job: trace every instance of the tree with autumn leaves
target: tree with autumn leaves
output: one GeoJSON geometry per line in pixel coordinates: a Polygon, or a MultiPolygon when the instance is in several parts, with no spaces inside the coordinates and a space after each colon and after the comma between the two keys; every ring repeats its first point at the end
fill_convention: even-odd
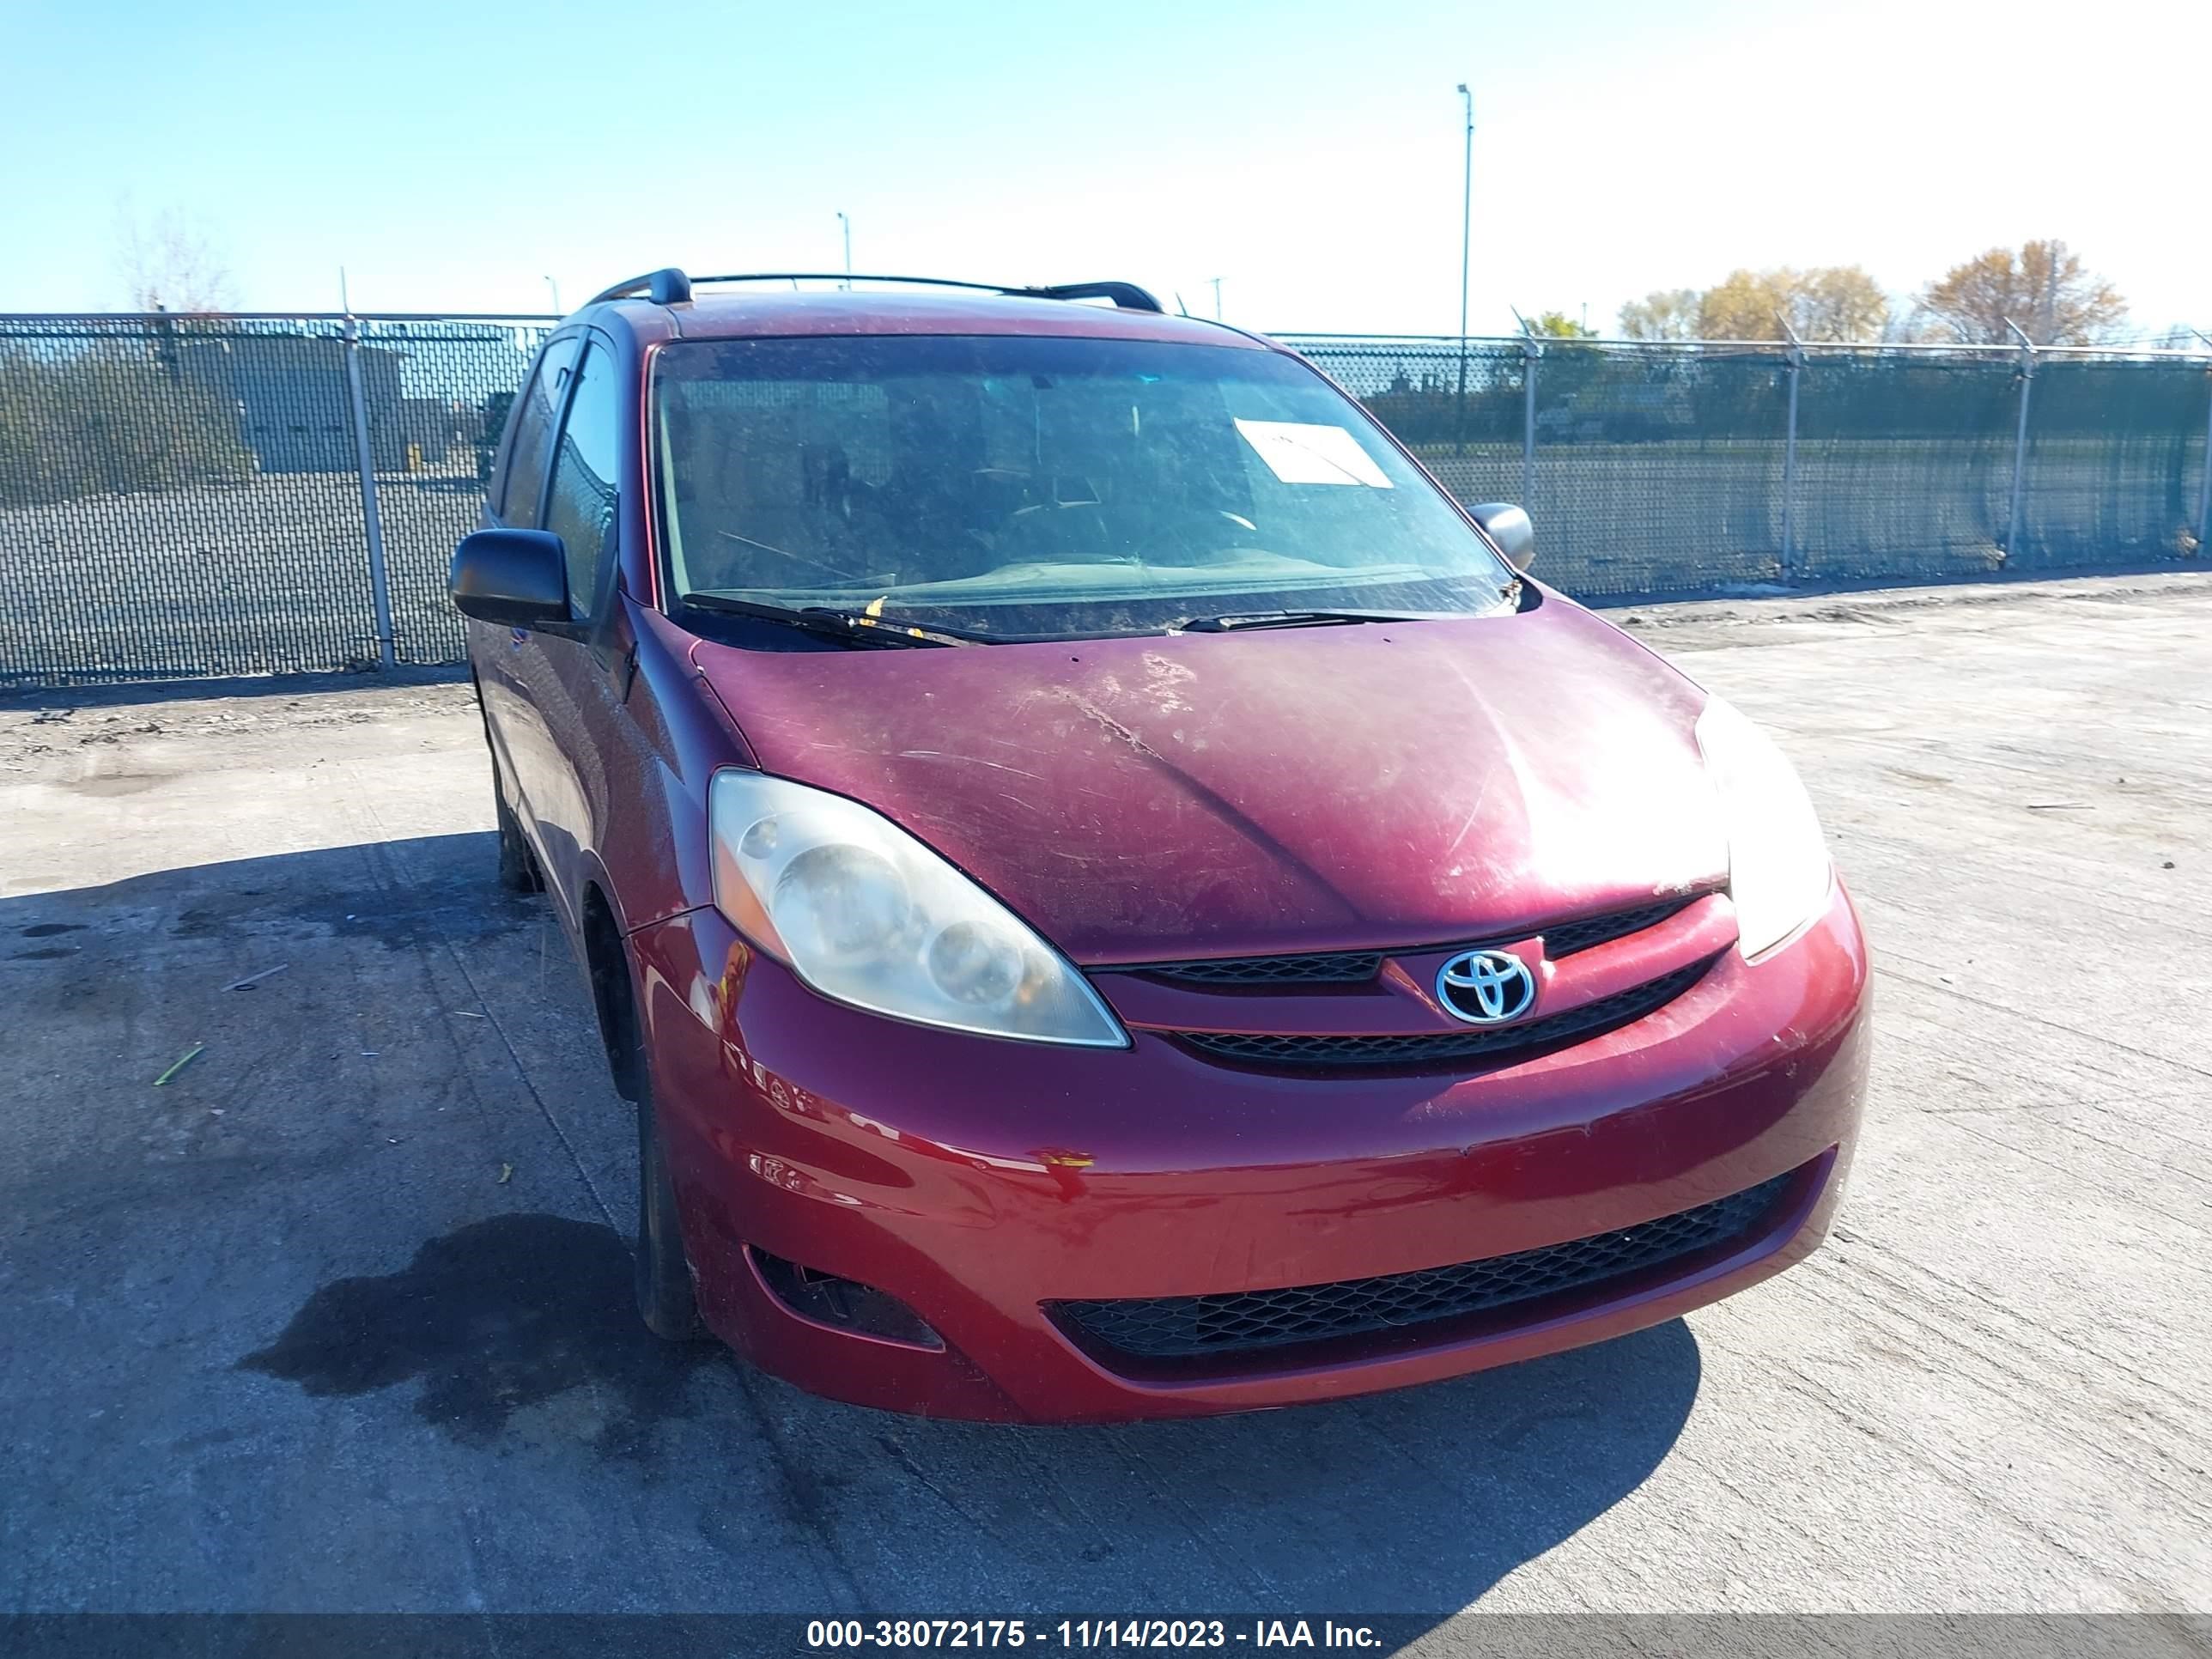
{"type": "Polygon", "coordinates": [[[1875,279],[1858,265],[1756,270],[1739,269],[1711,289],[1659,290],[1620,308],[1620,330],[1627,338],[1781,341],[1787,328],[1806,341],[1844,343],[1903,338],[1982,344],[2011,343],[2008,318],[2039,345],[2094,343],[2107,337],[2127,314],[2124,301],[2111,283],[2096,276],[2060,240],[2041,240],[1984,252],[1927,285],[1905,308],[1896,307],[1875,279]]]}
{"type": "Polygon", "coordinates": [[[1620,319],[1622,332],[1630,338],[1781,341],[1785,338],[1784,324],[1802,339],[1826,342],[1879,339],[1889,324],[1889,300],[1877,282],[1860,266],[1755,270],[1739,269],[1710,290],[1660,290],[1622,307],[1620,319]]]}
{"type": "Polygon", "coordinates": [[[2106,338],[2126,315],[2126,304],[2112,284],[2087,271],[2081,259],[2060,240],[2028,241],[2018,252],[1997,247],[1953,269],[1919,295],[1919,310],[1929,322],[1928,337],[1976,344],[2005,344],[2014,341],[2007,321],[2019,327],[2037,345],[2087,345],[2106,338]]]}

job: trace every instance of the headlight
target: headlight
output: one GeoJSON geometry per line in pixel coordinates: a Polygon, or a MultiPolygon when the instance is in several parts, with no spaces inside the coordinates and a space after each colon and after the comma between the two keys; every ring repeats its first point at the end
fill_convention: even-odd
{"type": "Polygon", "coordinates": [[[1016,917],[930,848],[870,809],[844,797],[759,774],[732,769],[717,773],[709,793],[715,901],[731,923],[825,997],[914,1023],[1029,1041],[1100,1047],[1128,1046],[1118,1021],[1080,973],[1016,917]]]}
{"type": "Polygon", "coordinates": [[[1751,957],[1783,940],[1825,908],[1831,885],[1832,865],[1812,804],[1790,762],[1767,736],[1731,705],[1712,696],[1698,720],[1695,733],[1720,801],[1729,848],[1729,891],[1737,915],[1741,954],[1751,957]]]}

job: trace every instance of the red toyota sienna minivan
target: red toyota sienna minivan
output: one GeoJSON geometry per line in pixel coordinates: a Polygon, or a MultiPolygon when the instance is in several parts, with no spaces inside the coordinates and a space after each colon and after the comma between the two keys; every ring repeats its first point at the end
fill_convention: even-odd
{"type": "Polygon", "coordinates": [[[1170,316],[1126,283],[1017,290],[867,279],[855,290],[784,291],[666,270],[608,291],[554,331],[514,409],[479,530],[453,560],[494,767],[501,879],[547,891],[590,978],[618,1093],[637,1107],[641,1310],[664,1337],[710,1334],[804,1389],[894,1410],[1007,1420],[1101,1420],[1278,1407],[1425,1382],[1617,1335],[1729,1294],[1802,1259],[1823,1237],[1845,1180],[1867,1073],[1869,963],[1857,922],[1791,766],[1747,720],[1584,608],[1528,577],[1529,522],[1516,507],[1460,507],[1362,408],[1293,353],[1231,328],[1170,316]]]}

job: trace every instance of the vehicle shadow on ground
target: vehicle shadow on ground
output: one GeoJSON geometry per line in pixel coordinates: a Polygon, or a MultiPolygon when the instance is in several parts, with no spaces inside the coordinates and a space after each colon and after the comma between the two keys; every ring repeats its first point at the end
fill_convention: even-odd
{"type": "Polygon", "coordinates": [[[492,891],[493,837],[471,833],[349,846],[150,873],[99,887],[0,901],[0,982],[21,1033],[22,1074],[51,1080],[0,1105],[0,1129],[18,1150],[10,1263],[0,1304],[25,1352],[51,1355],[74,1376],[65,1404],[31,1369],[0,1370],[0,1404],[54,1472],[0,1496],[0,1530],[47,1537],[24,1581],[61,1605],[100,1604],[75,1515],[96,1515],[113,1572],[166,1557],[179,1529],[222,1542],[174,1591],[189,1605],[707,1610],[1449,1613],[1632,1495],[1674,1446],[1699,1391],[1698,1345],[1680,1320],[1593,1348],[1409,1391],[1251,1416],[1107,1427],[1009,1427],[921,1421],[816,1400],[747,1368],[716,1345],[665,1346],[643,1330],[630,1305],[629,1129],[606,1083],[579,976],[546,955],[544,903],[492,891]],[[449,1585],[435,1552],[380,1561],[301,1541],[357,1534],[396,1487],[411,1493],[416,1526],[468,1525],[470,1581],[449,1585]],[[118,1342],[155,1358],[144,1367],[92,1365],[118,1342]],[[149,1082],[191,1039],[206,1047],[158,1090],[149,1082]]]}
{"type": "MultiPolygon", "coordinates": [[[[933,1542],[898,1563],[899,1606],[964,1605],[1012,1585],[1056,1607],[1094,1607],[1102,1593],[1146,1596],[1164,1563],[1128,1572],[1164,1542],[1189,1553],[1173,1566],[1197,1607],[1308,1605],[1397,1611],[1465,1606],[1516,1566],[1563,1540],[1638,1487],[1676,1441],[1697,1394],[1701,1364],[1695,1340],[1680,1320],[1600,1346],[1413,1390],[1298,1409],[1217,1419],[1104,1427],[1017,1427],[931,1422],[817,1401],[746,1368],[713,1342],[670,1346],[646,1334],[630,1309],[629,1242],[605,1224],[526,1213],[477,1221],[425,1244],[399,1273],[337,1279],[317,1291],[272,1342],[238,1363],[324,1398],[409,1387],[415,1416],[457,1443],[491,1450],[534,1410],[577,1389],[593,1393],[594,1480],[617,1485],[706,1474],[717,1436],[760,1434],[771,1446],[769,1486],[746,1495],[780,1516],[797,1540],[840,1564],[886,1514],[929,1528],[933,1542]]],[[[854,1583],[861,1603],[881,1607],[884,1586],[854,1583]]]]}
{"type": "Polygon", "coordinates": [[[1472,1604],[1516,1567],[1558,1546],[1633,1492],[1660,1464],[1681,1433],[1698,1390],[1701,1357],[1689,1327],[1680,1320],[1595,1347],[1410,1390],[1265,1413],[1110,1427],[1031,1428],[916,1422],[807,1401],[780,1385],[741,1378],[751,1395],[774,1396],[814,1469],[837,1469],[839,1444],[872,1446],[930,1496],[916,1519],[933,1526],[966,1517],[997,1559],[972,1565],[957,1559],[974,1545],[922,1554],[906,1569],[913,1600],[962,1604],[1014,1585],[1038,1606],[1139,1610],[1454,1612],[1472,1604]]]}

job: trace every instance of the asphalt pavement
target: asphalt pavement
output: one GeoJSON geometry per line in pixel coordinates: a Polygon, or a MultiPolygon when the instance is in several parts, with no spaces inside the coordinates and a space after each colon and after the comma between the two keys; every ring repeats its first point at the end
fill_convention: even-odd
{"type": "Polygon", "coordinates": [[[1805,771],[1865,915],[1878,965],[1875,1083],[1852,1188],[1830,1246],[1805,1266],[1725,1304],[1610,1345],[1422,1389],[1298,1411],[1190,1423],[1070,1430],[933,1424],[818,1401],[709,1350],[661,1346],[629,1311],[629,1127],[607,1084],[582,983],[543,903],[495,890],[487,763],[466,685],[363,680],[17,697],[0,703],[0,1610],[775,1610],[808,1613],[1060,1608],[1413,1613],[1445,1647],[1479,1645],[1462,1611],[2203,1612],[2212,1608],[2212,579],[2191,575],[1660,607],[1612,614],[1778,732],[1805,771]]]}

